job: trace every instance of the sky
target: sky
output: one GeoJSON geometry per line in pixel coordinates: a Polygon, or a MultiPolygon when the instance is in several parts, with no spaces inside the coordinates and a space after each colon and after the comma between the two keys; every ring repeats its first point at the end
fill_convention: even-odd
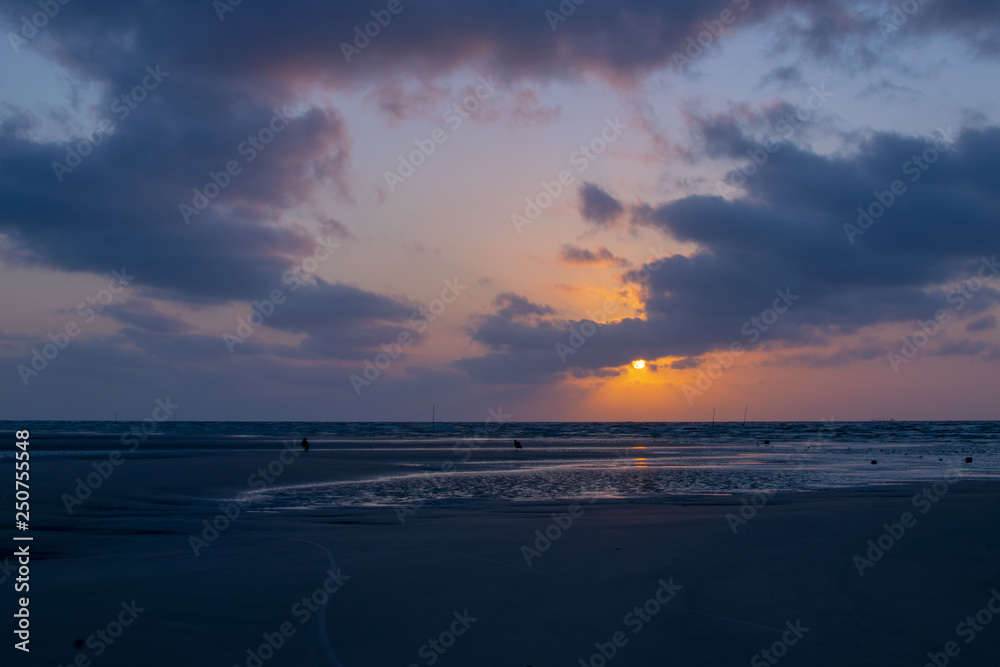
{"type": "Polygon", "coordinates": [[[181,420],[427,420],[458,421],[668,421],[749,420],[998,419],[1000,279],[1000,11],[988,0],[880,2],[577,0],[417,0],[263,3],[222,0],[122,2],[0,2],[0,419],[144,419],[168,399],[181,420]]]}

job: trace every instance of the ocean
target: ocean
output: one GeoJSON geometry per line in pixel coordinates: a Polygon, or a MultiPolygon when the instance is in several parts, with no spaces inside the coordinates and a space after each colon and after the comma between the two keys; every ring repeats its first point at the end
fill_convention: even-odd
{"type": "MultiPolygon", "coordinates": [[[[276,483],[264,489],[248,489],[240,498],[258,511],[288,511],[340,506],[408,506],[427,503],[474,503],[478,500],[534,501],[568,499],[639,499],[644,501],[688,495],[747,494],[763,491],[800,491],[1000,477],[1000,422],[861,422],[643,423],[518,423],[168,422],[0,422],[2,430],[29,429],[37,467],[50,457],[100,458],[121,450],[127,459],[150,459],[223,453],[235,456],[295,446],[307,436],[312,457],[335,457],[352,471],[333,480],[291,485],[276,483]],[[524,449],[513,447],[516,438],[524,449]]],[[[14,456],[9,447],[0,458],[14,456]]]]}

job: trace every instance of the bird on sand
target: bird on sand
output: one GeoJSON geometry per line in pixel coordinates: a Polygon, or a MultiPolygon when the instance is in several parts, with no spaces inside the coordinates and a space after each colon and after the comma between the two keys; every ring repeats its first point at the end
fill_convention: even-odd
{"type": "Polygon", "coordinates": [[[516,449],[522,449],[522,447],[521,443],[517,440],[515,438],[514,443],[514,445],[516,449]]]}

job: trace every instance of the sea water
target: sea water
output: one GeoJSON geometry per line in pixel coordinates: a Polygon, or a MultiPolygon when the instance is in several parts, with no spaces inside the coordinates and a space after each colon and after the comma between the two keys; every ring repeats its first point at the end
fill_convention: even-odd
{"type": "Polygon", "coordinates": [[[1000,478],[1000,422],[828,422],[680,423],[440,423],[244,422],[168,422],[145,426],[138,422],[0,422],[1,430],[30,429],[35,457],[102,457],[142,438],[128,457],[195,456],[217,451],[233,453],[275,450],[308,437],[313,457],[336,457],[360,471],[350,477],[301,485],[275,485],[248,493],[255,510],[271,511],[346,506],[391,506],[484,500],[532,501],[583,498],[652,500],[671,496],[752,493],[758,491],[808,491],[926,481],[1000,478]]]}

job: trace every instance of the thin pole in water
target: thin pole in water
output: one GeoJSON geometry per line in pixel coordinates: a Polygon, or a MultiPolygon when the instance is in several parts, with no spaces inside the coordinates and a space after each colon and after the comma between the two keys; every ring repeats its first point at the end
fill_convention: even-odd
{"type": "Polygon", "coordinates": [[[714,428],[716,412],[716,408],[714,406],[713,408],[713,412],[712,425],[714,428]]]}

